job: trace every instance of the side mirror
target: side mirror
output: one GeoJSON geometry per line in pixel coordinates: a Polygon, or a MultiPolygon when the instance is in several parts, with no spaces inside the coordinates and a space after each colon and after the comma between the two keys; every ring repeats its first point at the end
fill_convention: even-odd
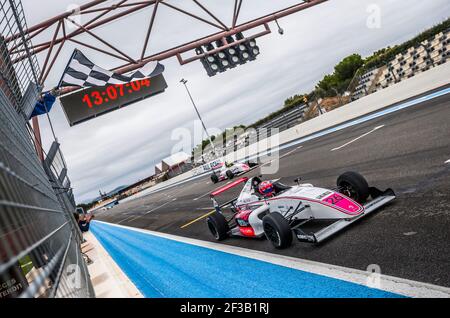
{"type": "Polygon", "coordinates": [[[300,185],[300,181],[303,179],[301,177],[297,177],[299,178],[294,179],[294,182],[298,184],[296,185],[300,185]]]}

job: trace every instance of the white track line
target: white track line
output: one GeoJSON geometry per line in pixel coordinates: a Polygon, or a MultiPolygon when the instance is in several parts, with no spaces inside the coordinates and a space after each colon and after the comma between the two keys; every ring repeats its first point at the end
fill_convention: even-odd
{"type": "Polygon", "coordinates": [[[299,146],[294,149],[281,156],[278,158],[273,159],[256,167],[256,168],[261,167],[262,167],[271,163],[276,160],[278,160],[282,159],[287,156],[293,153],[302,148],[303,148],[303,146],[299,146]]]}
{"type": "Polygon", "coordinates": [[[128,221],[133,221],[150,213],[154,211],[163,207],[164,206],[177,200],[178,199],[174,198],[173,199],[153,209],[148,211],[141,215],[136,216],[128,217],[124,219],[117,223],[120,223],[128,219],[128,221]]]}
{"type": "MultiPolygon", "coordinates": [[[[339,266],[271,253],[232,246],[211,242],[177,236],[148,230],[134,228],[115,224],[107,223],[107,224],[132,230],[184,243],[207,248],[262,261],[324,276],[351,282],[357,284],[366,286],[375,279],[370,272],[339,266]]],[[[375,288],[402,295],[412,297],[437,298],[450,298],[450,288],[395,277],[381,274],[377,275],[376,279],[379,280],[379,285],[375,288]]],[[[105,223],[101,221],[94,221],[105,223]]]]}
{"type": "Polygon", "coordinates": [[[446,161],[445,160],[445,164],[446,164],[450,163],[450,159],[446,161]]]}
{"type": "Polygon", "coordinates": [[[208,192],[200,196],[193,199],[193,201],[197,201],[197,200],[206,196],[210,194],[210,192],[208,192]]]}
{"type": "MultiPolygon", "coordinates": [[[[136,220],[136,219],[146,215],[164,206],[177,200],[177,197],[174,197],[173,199],[149,211],[148,211],[142,215],[134,216],[130,216],[118,222],[118,225],[126,220],[130,221],[132,220],[136,220]]],[[[168,198],[172,198],[172,196],[174,196],[178,195],[183,192],[188,188],[184,187],[180,189],[171,194],[166,194],[165,196],[168,198]]],[[[195,183],[192,184],[195,185],[195,183]]]]}
{"type": "Polygon", "coordinates": [[[131,216],[129,216],[123,219],[116,223],[119,224],[135,216],[133,215],[131,216]]]}
{"type": "Polygon", "coordinates": [[[386,125],[381,125],[376,127],[372,130],[350,141],[341,146],[331,149],[331,151],[339,150],[340,149],[347,146],[348,145],[368,135],[385,126],[386,125]]]}

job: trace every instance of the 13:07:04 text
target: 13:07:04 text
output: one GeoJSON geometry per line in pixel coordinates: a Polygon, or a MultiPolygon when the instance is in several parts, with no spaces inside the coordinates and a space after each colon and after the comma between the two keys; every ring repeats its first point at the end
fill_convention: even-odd
{"type": "Polygon", "coordinates": [[[115,100],[120,97],[140,91],[144,87],[150,87],[150,79],[144,79],[142,80],[133,82],[125,84],[119,84],[108,86],[106,90],[100,91],[93,91],[89,94],[85,94],[82,99],[83,103],[86,103],[89,108],[93,108],[94,104],[98,106],[102,104],[111,100],[115,100]]]}

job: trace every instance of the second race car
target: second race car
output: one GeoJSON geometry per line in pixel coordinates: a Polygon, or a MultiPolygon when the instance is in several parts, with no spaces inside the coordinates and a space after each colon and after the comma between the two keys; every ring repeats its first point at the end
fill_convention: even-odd
{"type": "Polygon", "coordinates": [[[255,164],[249,163],[251,162],[243,163],[236,162],[236,163],[229,164],[225,163],[219,170],[214,171],[211,175],[211,180],[213,183],[217,183],[227,179],[233,179],[234,177],[242,174],[249,171],[255,164]]]}

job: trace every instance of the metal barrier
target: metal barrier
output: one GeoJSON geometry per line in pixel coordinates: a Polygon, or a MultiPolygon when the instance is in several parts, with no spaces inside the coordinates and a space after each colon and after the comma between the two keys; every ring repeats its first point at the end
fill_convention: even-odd
{"type": "Polygon", "coordinates": [[[40,93],[39,82],[40,71],[36,59],[29,55],[30,42],[23,36],[11,37],[16,34],[22,35],[26,25],[21,2],[14,0],[0,0],[1,7],[0,16],[0,204],[0,298],[19,297],[93,297],[94,294],[85,262],[80,247],[82,238],[73,216],[75,204],[67,175],[67,169],[58,143],[54,143],[42,163],[37,155],[34,134],[29,125],[28,120],[40,93]],[[26,56],[26,59],[16,62],[20,56],[26,56]]]}
{"type": "Polygon", "coordinates": [[[264,128],[268,129],[273,128],[279,128],[281,131],[289,128],[299,123],[303,117],[304,112],[309,106],[303,104],[298,106],[291,110],[283,113],[274,118],[267,122],[259,126],[258,129],[264,128]]]}

